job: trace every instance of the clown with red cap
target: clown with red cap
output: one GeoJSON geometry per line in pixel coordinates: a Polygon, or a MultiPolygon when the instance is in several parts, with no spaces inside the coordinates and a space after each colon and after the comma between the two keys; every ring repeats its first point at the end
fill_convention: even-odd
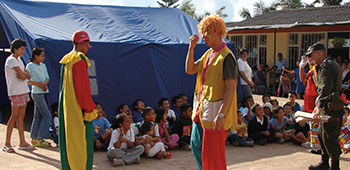
{"type": "Polygon", "coordinates": [[[90,40],[89,35],[84,31],[79,30],[73,33],[72,39],[74,46],[73,50],[63,57],[60,62],[62,64],[61,71],[61,77],[59,101],[59,139],[61,163],[61,169],[66,170],[70,169],[75,170],[92,169],[93,159],[93,130],[91,121],[97,117],[97,111],[94,109],[95,105],[91,95],[88,73],[87,69],[90,65],[90,61],[85,55],[91,47],[89,44],[90,40]]]}

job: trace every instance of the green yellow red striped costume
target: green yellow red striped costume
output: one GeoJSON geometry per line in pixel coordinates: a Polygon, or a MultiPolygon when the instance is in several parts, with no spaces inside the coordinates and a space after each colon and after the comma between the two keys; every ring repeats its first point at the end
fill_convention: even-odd
{"type": "Polygon", "coordinates": [[[66,170],[70,169],[75,170],[92,169],[93,159],[93,130],[91,121],[97,117],[97,113],[95,109],[95,105],[91,96],[89,80],[87,69],[90,65],[89,59],[85,55],[84,53],[73,50],[62,58],[60,62],[62,64],[61,71],[60,93],[59,98],[59,142],[61,162],[61,169],[66,170]]]}

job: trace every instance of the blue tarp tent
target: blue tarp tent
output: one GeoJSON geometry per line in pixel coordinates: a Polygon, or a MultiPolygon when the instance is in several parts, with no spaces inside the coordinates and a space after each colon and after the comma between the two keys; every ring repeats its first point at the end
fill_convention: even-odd
{"type": "MultiPolygon", "coordinates": [[[[198,34],[196,26],[198,22],[178,9],[108,6],[26,1],[20,0],[1,0],[0,5],[0,19],[8,40],[11,41],[16,38],[22,38],[28,42],[26,53],[23,57],[23,61],[27,63],[32,48],[37,47],[44,48],[46,57],[45,63],[48,68],[50,79],[49,87],[50,91],[48,98],[49,104],[58,101],[60,67],[59,60],[72,49],[71,37],[74,31],[83,30],[89,33],[92,47],[86,55],[92,60],[92,66],[89,70],[90,82],[94,100],[102,104],[109,118],[115,115],[117,106],[125,102],[130,106],[135,99],[143,99],[147,106],[158,107],[157,102],[159,98],[164,97],[170,98],[180,93],[186,94],[190,99],[194,91],[195,75],[187,75],[184,70],[189,37],[193,34],[198,34]]],[[[195,50],[195,59],[199,58],[202,53],[209,48],[201,40],[195,50]]],[[[229,48],[234,49],[233,44],[229,42],[229,48]]]]}

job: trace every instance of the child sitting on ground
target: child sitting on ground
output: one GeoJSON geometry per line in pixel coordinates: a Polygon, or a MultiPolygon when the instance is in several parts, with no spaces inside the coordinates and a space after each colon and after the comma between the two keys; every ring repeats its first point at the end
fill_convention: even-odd
{"type": "Polygon", "coordinates": [[[108,145],[111,138],[112,129],[110,128],[111,126],[107,118],[103,117],[103,114],[104,112],[101,105],[99,103],[95,103],[96,107],[95,108],[98,112],[98,116],[96,119],[92,120],[92,124],[94,131],[94,149],[97,150],[107,150],[108,145]]]}
{"type": "Polygon", "coordinates": [[[284,111],[282,107],[277,108],[279,109],[274,110],[274,117],[270,121],[270,129],[273,130],[275,135],[274,136],[278,143],[282,144],[283,143],[286,141],[290,140],[290,134],[286,132],[285,131],[285,127],[288,121],[286,117],[284,115],[284,111]]]}
{"type": "Polygon", "coordinates": [[[248,137],[252,138],[256,144],[263,145],[264,145],[268,142],[272,142],[273,140],[273,135],[275,134],[270,134],[270,132],[268,128],[269,122],[268,124],[268,119],[264,114],[262,107],[258,104],[254,104],[251,110],[256,116],[251,120],[250,121],[248,127],[248,137]],[[272,139],[271,137],[272,135],[272,139]]]}
{"type": "Polygon", "coordinates": [[[50,126],[49,129],[50,136],[51,136],[57,147],[58,145],[58,130],[59,126],[58,109],[58,104],[57,102],[52,104],[51,105],[52,112],[53,114],[53,118],[50,126]]]}
{"type": "Polygon", "coordinates": [[[171,154],[165,150],[164,145],[163,143],[156,140],[154,140],[154,128],[155,128],[151,122],[144,122],[141,127],[141,137],[137,137],[141,140],[144,147],[144,154],[148,157],[154,157],[154,156],[159,159],[166,158],[170,158],[171,156],[171,154]]]}
{"type": "Polygon", "coordinates": [[[293,113],[292,107],[291,105],[287,103],[287,104],[284,105],[284,107],[285,117],[286,117],[288,121],[286,126],[285,129],[287,133],[288,131],[291,135],[291,129],[292,129],[295,122],[295,118],[296,119],[293,113]]]}
{"type": "Polygon", "coordinates": [[[272,103],[273,109],[272,111],[278,108],[279,106],[279,104],[277,100],[275,99],[274,99],[270,101],[271,105],[272,103]]]}
{"type": "MultiPolygon", "coordinates": [[[[134,131],[135,136],[137,136],[137,137],[141,135],[140,132],[142,125],[144,122],[148,122],[152,123],[154,127],[154,131],[153,135],[154,137],[153,142],[158,142],[160,138],[158,125],[157,124],[155,121],[156,121],[156,115],[154,110],[150,107],[146,107],[145,109],[144,107],[143,114],[144,120],[140,122],[136,123],[133,124],[132,128],[134,131]]],[[[141,143],[142,138],[136,138],[135,143],[136,145],[140,145],[141,143]]]]}
{"type": "Polygon", "coordinates": [[[186,95],[182,93],[180,93],[179,95],[178,93],[178,98],[179,96],[182,100],[182,104],[187,104],[188,103],[187,99],[188,99],[186,95]]]}
{"type": "Polygon", "coordinates": [[[134,111],[132,112],[133,120],[134,123],[140,122],[144,120],[143,115],[143,109],[145,108],[144,103],[141,99],[137,99],[133,104],[134,111]]]}
{"type": "Polygon", "coordinates": [[[238,120],[237,124],[233,124],[233,125],[230,129],[228,138],[227,140],[232,144],[230,145],[239,146],[246,146],[253,147],[254,145],[254,141],[253,143],[252,139],[248,138],[248,129],[246,125],[243,121],[243,116],[241,112],[239,110],[237,113],[237,120],[238,120]]]}
{"type": "Polygon", "coordinates": [[[162,97],[158,102],[160,108],[166,110],[168,114],[167,121],[168,119],[168,127],[172,127],[172,126],[176,120],[176,116],[174,111],[171,109],[170,108],[170,103],[168,99],[164,97],[162,97]]]}
{"type": "Polygon", "coordinates": [[[192,121],[191,117],[192,113],[192,106],[189,104],[183,104],[181,107],[181,109],[182,115],[176,120],[172,129],[172,133],[177,134],[180,138],[179,142],[178,143],[182,149],[186,150],[190,150],[191,149],[190,144],[191,133],[192,125],[192,121]]]}
{"type": "Polygon", "coordinates": [[[254,105],[254,101],[252,97],[250,96],[248,96],[244,98],[242,102],[240,109],[239,107],[239,112],[240,110],[244,118],[244,122],[248,127],[249,123],[249,122],[254,116],[251,111],[251,107],[254,105]]]}
{"type": "Polygon", "coordinates": [[[172,103],[174,108],[174,110],[176,117],[179,117],[181,114],[180,108],[183,103],[183,102],[182,98],[178,96],[174,96],[172,99],[172,103]]]}
{"type": "Polygon", "coordinates": [[[176,134],[169,135],[168,130],[166,126],[167,120],[167,111],[163,109],[159,109],[157,110],[156,111],[156,122],[158,126],[159,130],[159,134],[164,145],[165,149],[173,149],[178,146],[178,144],[179,136],[176,134]]]}
{"type": "Polygon", "coordinates": [[[266,94],[265,93],[262,97],[262,101],[264,105],[266,102],[270,102],[271,100],[271,99],[270,95],[266,94]]]}
{"type": "Polygon", "coordinates": [[[271,134],[268,128],[269,124],[267,120],[268,120],[266,116],[264,115],[264,111],[259,104],[254,104],[253,108],[252,106],[252,111],[255,115],[253,119],[251,120],[250,121],[248,127],[248,137],[252,138],[256,144],[260,145],[264,145],[268,142],[273,142],[274,134],[271,134]]]}
{"type": "Polygon", "coordinates": [[[273,117],[273,112],[272,114],[273,108],[273,107],[271,103],[269,102],[265,102],[267,103],[264,103],[262,107],[264,111],[264,115],[267,116],[268,120],[269,118],[269,123],[270,121],[273,117]]]}
{"type": "Polygon", "coordinates": [[[309,136],[310,128],[308,124],[303,120],[298,120],[294,125],[292,131],[292,143],[299,145],[306,146],[309,141],[309,136]]]}
{"type": "Polygon", "coordinates": [[[296,93],[294,92],[290,92],[288,98],[289,101],[285,102],[283,105],[284,108],[284,105],[288,103],[288,105],[289,103],[292,107],[293,112],[299,111],[300,109],[300,105],[295,101],[296,99],[296,93]]]}
{"type": "Polygon", "coordinates": [[[117,115],[113,120],[112,126],[111,126],[113,130],[108,148],[107,157],[111,162],[112,160],[112,166],[116,166],[135,163],[135,164],[139,164],[140,162],[140,156],[144,151],[144,149],[142,145],[134,146],[134,142],[135,140],[133,131],[130,127],[131,122],[128,116],[127,115],[122,113],[122,114],[117,115]]]}

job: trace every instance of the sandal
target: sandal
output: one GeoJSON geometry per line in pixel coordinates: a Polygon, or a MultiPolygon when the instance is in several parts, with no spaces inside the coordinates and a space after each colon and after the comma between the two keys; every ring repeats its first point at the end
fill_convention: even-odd
{"type": "Polygon", "coordinates": [[[33,150],[36,148],[34,146],[30,145],[26,146],[20,147],[17,149],[24,150],[33,150]]]}
{"type": "Polygon", "coordinates": [[[9,153],[14,153],[15,151],[12,147],[4,146],[2,149],[2,151],[9,153]]]}
{"type": "Polygon", "coordinates": [[[166,152],[166,154],[164,158],[167,159],[169,159],[173,156],[172,155],[170,152],[166,152]]]}
{"type": "Polygon", "coordinates": [[[37,143],[38,142],[36,146],[43,147],[50,147],[51,145],[52,144],[48,142],[43,139],[37,139],[37,143]]]}

